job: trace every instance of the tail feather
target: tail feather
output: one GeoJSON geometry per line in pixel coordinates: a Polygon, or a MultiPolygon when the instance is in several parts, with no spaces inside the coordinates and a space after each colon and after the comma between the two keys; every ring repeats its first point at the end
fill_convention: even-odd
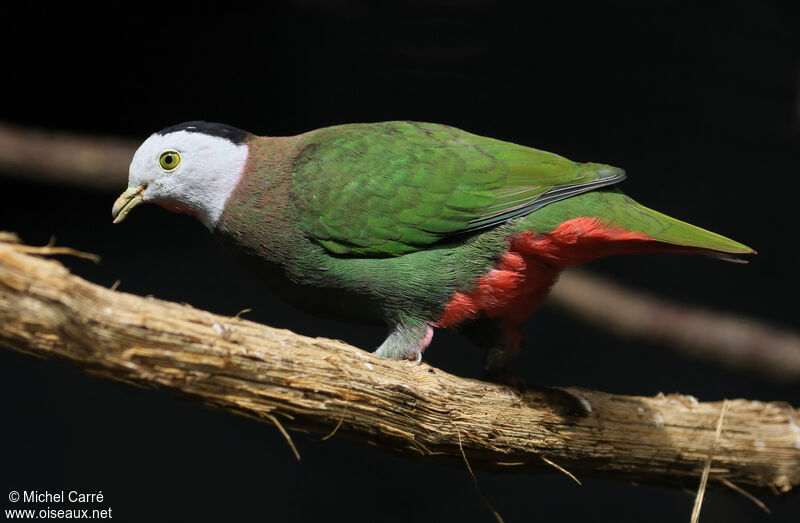
{"type": "Polygon", "coordinates": [[[743,244],[726,237],[674,218],[646,207],[625,196],[628,201],[629,211],[615,216],[613,220],[615,224],[633,230],[639,230],[657,241],[688,247],[694,247],[722,254],[751,254],[756,253],[753,249],[743,244]],[[640,217],[646,217],[646,223],[639,225],[640,217]]]}
{"type": "Polygon", "coordinates": [[[638,252],[667,252],[704,254],[729,261],[748,263],[738,256],[756,253],[752,248],[723,236],[671,217],[641,205],[614,187],[594,191],[552,204],[528,216],[524,222],[519,224],[520,231],[534,231],[565,238],[575,235],[563,226],[569,224],[581,225],[583,239],[580,243],[592,240],[592,249],[596,249],[599,256],[638,252]]]}
{"type": "MultiPolygon", "coordinates": [[[[749,260],[745,259],[733,254],[719,252],[713,251],[705,253],[707,256],[728,262],[742,264],[748,264],[749,260]]],[[[742,253],[745,254],[756,254],[756,251],[752,251],[751,253],[742,253]]]]}

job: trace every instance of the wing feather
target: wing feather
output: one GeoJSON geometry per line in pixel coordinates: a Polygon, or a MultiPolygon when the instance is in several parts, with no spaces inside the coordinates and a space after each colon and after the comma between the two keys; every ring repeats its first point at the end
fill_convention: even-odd
{"type": "Polygon", "coordinates": [[[535,211],[550,203],[621,181],[625,177],[622,170],[599,164],[579,164],[554,154],[472,134],[444,125],[410,122],[385,122],[373,124],[357,124],[332,127],[309,133],[294,164],[292,195],[298,212],[299,225],[306,235],[336,255],[395,256],[417,251],[453,235],[494,226],[535,211]]]}

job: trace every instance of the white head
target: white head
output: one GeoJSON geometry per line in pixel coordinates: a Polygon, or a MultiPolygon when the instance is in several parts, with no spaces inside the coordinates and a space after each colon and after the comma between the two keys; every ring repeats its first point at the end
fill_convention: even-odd
{"type": "Polygon", "coordinates": [[[224,208],[226,202],[241,178],[248,158],[247,132],[222,124],[199,122],[189,122],[165,129],[150,136],[137,150],[130,165],[128,188],[115,203],[112,212],[115,224],[122,221],[131,209],[140,203],[152,202],[173,211],[193,214],[210,229],[214,228],[224,208]]]}

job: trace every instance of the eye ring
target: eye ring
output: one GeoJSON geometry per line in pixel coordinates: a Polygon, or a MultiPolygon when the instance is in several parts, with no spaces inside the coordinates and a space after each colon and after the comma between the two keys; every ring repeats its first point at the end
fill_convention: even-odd
{"type": "Polygon", "coordinates": [[[177,151],[173,150],[168,150],[161,153],[159,157],[159,164],[162,169],[166,172],[172,172],[178,167],[181,162],[181,156],[177,151]]]}

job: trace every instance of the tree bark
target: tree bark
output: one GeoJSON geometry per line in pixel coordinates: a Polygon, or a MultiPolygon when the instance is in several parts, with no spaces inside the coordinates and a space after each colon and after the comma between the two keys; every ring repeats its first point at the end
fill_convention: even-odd
{"type": "Polygon", "coordinates": [[[383,359],[338,341],[301,335],[152,298],[143,298],[103,288],[72,275],[59,263],[31,255],[61,253],[53,248],[21,246],[8,234],[0,237],[0,344],[37,356],[67,359],[92,374],[141,386],[165,388],[200,403],[292,429],[338,435],[406,455],[461,464],[467,458],[472,467],[517,472],[565,469],[578,476],[591,475],[625,481],[696,487],[713,448],[708,486],[729,484],[750,489],[786,493],[800,482],[800,433],[797,410],[784,403],[765,403],[740,399],[728,400],[721,422],[722,402],[700,402],[689,396],[676,395],[649,397],[622,396],[575,388],[532,390],[522,394],[513,388],[454,376],[424,364],[383,359]]]}

